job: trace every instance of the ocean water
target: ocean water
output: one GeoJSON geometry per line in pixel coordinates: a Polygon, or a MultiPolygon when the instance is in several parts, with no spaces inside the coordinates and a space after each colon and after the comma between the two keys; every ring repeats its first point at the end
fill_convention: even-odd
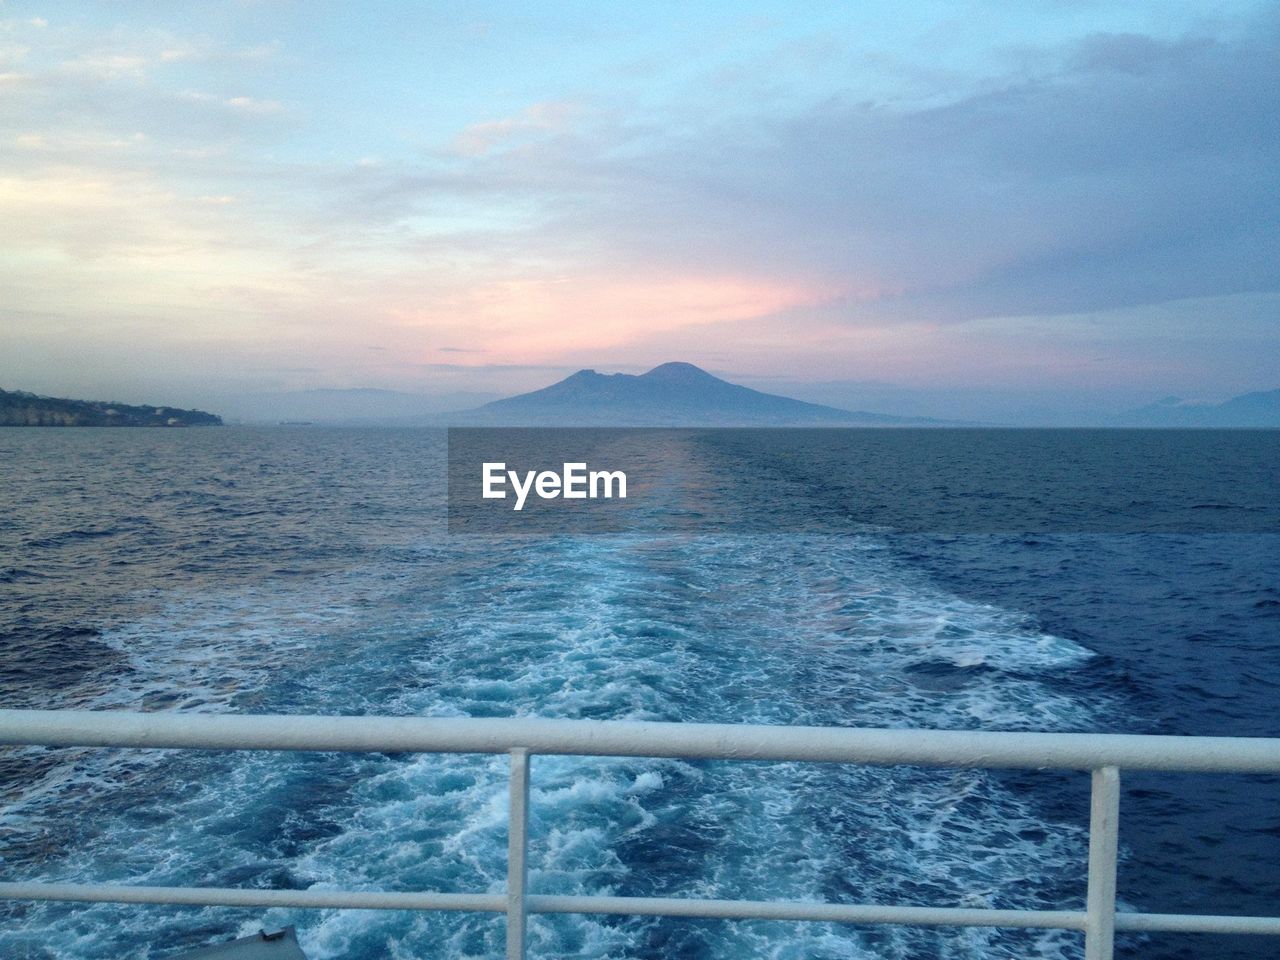
{"type": "MultiPolygon", "coordinates": [[[[981,729],[1280,735],[1280,536],[1272,534],[917,534],[725,531],[535,537],[449,535],[446,525],[443,431],[230,428],[200,431],[13,430],[0,433],[0,701],[4,706],[436,716],[521,716],[981,729]]],[[[846,900],[1025,908],[1079,908],[1084,901],[1088,783],[1084,774],[534,757],[530,883],[534,892],[846,900]]],[[[0,752],[0,873],[5,879],[499,892],[505,883],[505,758],[193,753],[18,748],[0,752]]],[[[502,954],[502,918],[465,915],[8,903],[0,906],[0,956],[25,959],[163,956],[266,926],[295,923],[310,958],[490,957],[502,954]]],[[[1129,909],[1273,914],[1280,899],[1280,779],[1126,776],[1119,897],[1129,909]]],[[[1081,936],[1067,932],[960,930],[539,915],[530,919],[531,957],[1070,958],[1082,956],[1081,936]]],[[[1267,940],[1188,936],[1121,937],[1122,957],[1268,957],[1267,940]]],[[[785,510],[830,511],[830,488],[799,493],[789,485],[785,510]]],[[[724,453],[720,440],[699,449],[700,466],[724,453]]]]}

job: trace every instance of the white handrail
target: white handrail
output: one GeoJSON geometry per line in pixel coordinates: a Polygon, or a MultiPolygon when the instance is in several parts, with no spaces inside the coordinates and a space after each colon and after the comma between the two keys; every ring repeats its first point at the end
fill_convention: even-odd
{"type": "Polygon", "coordinates": [[[237,715],[95,711],[0,710],[0,744],[241,750],[468,753],[504,754],[521,746],[533,754],[661,757],[666,758],[799,761],[985,768],[1124,769],[1187,772],[1280,773],[1280,739],[1129,735],[1125,734],[1001,732],[572,720],[285,715],[237,715]]]}
{"type": "Polygon", "coordinates": [[[529,913],[600,913],[741,919],[805,920],[848,923],[1058,928],[1084,931],[1087,960],[1112,960],[1115,930],[1280,934],[1280,918],[1115,912],[1120,769],[1230,773],[1280,773],[1280,739],[728,725],[572,720],[253,715],[0,710],[0,744],[131,748],[314,751],[505,753],[510,757],[508,876],[506,895],[323,890],[259,890],[22,882],[0,882],[0,899],[16,899],[275,907],[481,911],[506,913],[508,960],[525,958],[526,920],[529,913]],[[537,895],[527,892],[527,834],[530,756],[540,754],[825,762],[987,768],[1092,770],[1088,887],[1085,911],[1036,911],[860,904],[537,895]]]}

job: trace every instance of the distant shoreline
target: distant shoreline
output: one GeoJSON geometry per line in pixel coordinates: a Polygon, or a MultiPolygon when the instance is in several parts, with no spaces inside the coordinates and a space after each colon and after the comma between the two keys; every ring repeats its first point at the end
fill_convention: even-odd
{"type": "Polygon", "coordinates": [[[21,391],[0,391],[0,427],[140,427],[163,428],[224,425],[221,417],[204,411],[166,406],[140,405],[46,397],[21,391]]]}

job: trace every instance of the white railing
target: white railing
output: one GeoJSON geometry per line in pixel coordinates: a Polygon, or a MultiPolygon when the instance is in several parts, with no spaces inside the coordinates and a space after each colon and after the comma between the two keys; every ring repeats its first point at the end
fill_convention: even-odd
{"type": "Polygon", "coordinates": [[[0,882],[0,899],[118,902],[220,906],[474,911],[507,914],[507,958],[524,958],[526,918],[531,913],[615,914],[887,924],[1073,929],[1084,932],[1086,960],[1111,960],[1115,930],[1232,933],[1280,935],[1280,917],[1116,913],[1116,865],[1121,769],[1218,773],[1280,773],[1280,739],[904,730],[517,719],[480,719],[234,715],[0,710],[0,744],[92,747],[507,754],[510,759],[510,809],[507,889],[505,895],[313,890],[270,890],[17,882],[0,882]],[[1085,910],[1012,910],[802,902],[540,895],[528,893],[526,860],[530,757],[535,754],[651,757],[745,761],[796,761],[985,768],[1092,770],[1088,880],[1085,910]]]}

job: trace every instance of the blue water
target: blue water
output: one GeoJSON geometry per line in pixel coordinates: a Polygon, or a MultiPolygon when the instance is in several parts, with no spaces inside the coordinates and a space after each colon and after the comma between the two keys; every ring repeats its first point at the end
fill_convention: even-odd
{"type": "MultiPolygon", "coordinates": [[[[1273,535],[874,536],[863,534],[676,534],[518,538],[448,536],[445,528],[443,432],[230,429],[198,431],[11,430],[0,434],[0,697],[5,706],[440,716],[534,716],[959,728],[1280,735],[1280,538],[1273,535]]],[[[1088,792],[1086,775],[536,757],[533,764],[531,881],[534,892],[845,900],[1031,908],[1082,907],[1088,792]]],[[[16,749],[0,754],[0,873],[7,879],[499,892],[505,881],[506,761],[482,757],[216,754],[16,749]]],[[[1274,913],[1280,894],[1280,784],[1275,777],[1125,778],[1120,899],[1131,909],[1274,913]]],[[[0,956],[19,958],[153,957],[288,921],[312,958],[491,957],[502,953],[502,920],[464,915],[15,904],[1,906],[0,956]]],[[[1082,956],[1079,934],[556,916],[530,919],[533,957],[1009,958],[1082,956]]],[[[1267,941],[1190,936],[1121,939],[1122,957],[1266,957],[1267,941]]]]}

